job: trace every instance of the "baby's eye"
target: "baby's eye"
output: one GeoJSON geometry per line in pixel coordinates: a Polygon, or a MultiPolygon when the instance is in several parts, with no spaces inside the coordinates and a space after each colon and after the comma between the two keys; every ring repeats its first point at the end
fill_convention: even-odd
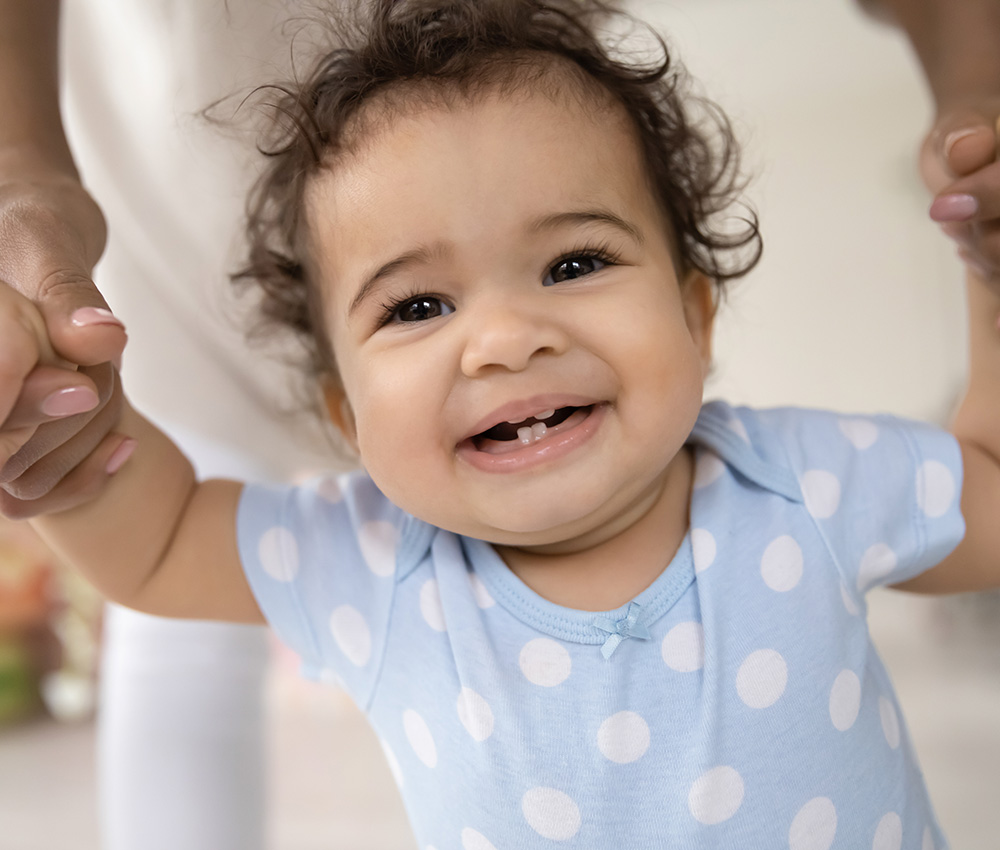
{"type": "Polygon", "coordinates": [[[403,302],[396,307],[390,317],[390,321],[394,321],[406,323],[420,322],[451,313],[455,309],[439,298],[432,296],[420,296],[403,302]]]}
{"type": "Polygon", "coordinates": [[[561,260],[551,268],[543,281],[543,285],[548,286],[561,282],[578,278],[598,271],[608,265],[605,261],[595,256],[587,255],[580,255],[571,257],[561,260]]]}

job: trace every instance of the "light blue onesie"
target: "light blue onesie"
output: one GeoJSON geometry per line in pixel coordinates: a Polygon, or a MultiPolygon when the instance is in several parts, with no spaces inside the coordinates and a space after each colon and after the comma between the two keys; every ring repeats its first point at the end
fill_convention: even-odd
{"type": "Polygon", "coordinates": [[[888,417],[850,417],[788,409],[761,411],[706,404],[690,439],[697,451],[690,531],[665,571],[627,606],[603,614],[567,609],[542,599],[513,575],[488,544],[428,526],[396,509],[362,473],[290,488],[247,487],[239,510],[239,542],[246,573],[266,618],[314,675],[334,674],[370,718],[398,780],[421,850],[788,848],[792,850],[942,850],[947,846],[933,815],[891,683],[866,630],[864,591],[914,576],[944,558],[962,537],[960,453],[952,437],[933,428],[888,417]]]}

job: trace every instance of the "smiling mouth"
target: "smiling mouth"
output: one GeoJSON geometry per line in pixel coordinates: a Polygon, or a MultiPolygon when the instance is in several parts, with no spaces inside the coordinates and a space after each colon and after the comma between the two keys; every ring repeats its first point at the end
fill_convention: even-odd
{"type": "Polygon", "coordinates": [[[515,422],[502,422],[472,437],[471,442],[476,450],[492,454],[501,454],[517,450],[544,440],[550,435],[571,428],[585,419],[593,409],[593,405],[583,407],[569,406],[541,412],[537,415],[515,422]]]}

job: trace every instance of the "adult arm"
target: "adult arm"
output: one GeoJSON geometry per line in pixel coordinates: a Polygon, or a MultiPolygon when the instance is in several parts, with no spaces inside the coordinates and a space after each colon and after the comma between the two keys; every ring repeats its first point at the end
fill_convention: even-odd
{"type": "Polygon", "coordinates": [[[78,468],[92,454],[108,456],[122,439],[108,433],[119,412],[121,395],[111,361],[120,356],[126,339],[122,325],[112,316],[90,277],[105,245],[105,224],[100,209],[81,184],[63,130],[59,109],[58,50],[58,0],[0,0],[0,185],[0,286],[9,286],[37,304],[51,345],[34,370],[26,375],[16,347],[19,338],[12,315],[0,314],[0,439],[6,461],[0,468],[0,513],[16,518],[70,506],[94,495],[101,478],[78,468]]]}

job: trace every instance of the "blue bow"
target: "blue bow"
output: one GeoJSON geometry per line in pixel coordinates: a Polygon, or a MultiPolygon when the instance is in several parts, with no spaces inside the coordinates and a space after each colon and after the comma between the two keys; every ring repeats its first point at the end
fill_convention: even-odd
{"type": "Polygon", "coordinates": [[[625,617],[617,621],[601,616],[594,618],[593,625],[597,628],[610,634],[602,646],[601,651],[605,659],[609,659],[621,642],[627,638],[650,639],[651,635],[645,625],[639,622],[639,616],[641,607],[638,603],[630,602],[625,617]]]}

